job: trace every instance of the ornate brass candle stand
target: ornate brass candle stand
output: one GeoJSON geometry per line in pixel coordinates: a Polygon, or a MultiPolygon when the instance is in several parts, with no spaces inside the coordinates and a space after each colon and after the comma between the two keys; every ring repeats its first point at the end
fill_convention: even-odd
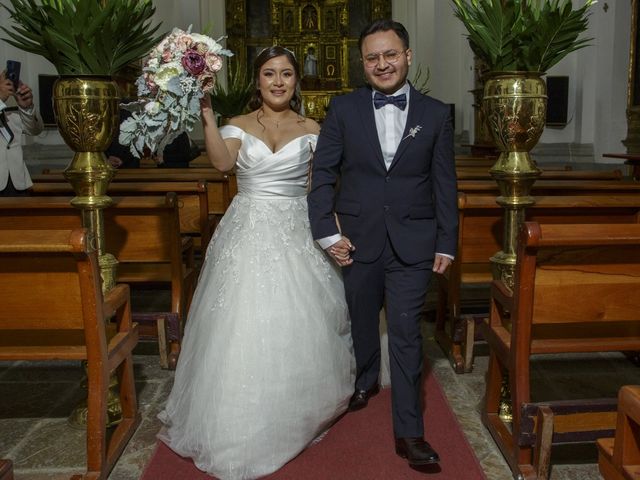
{"type": "MultiPolygon", "coordinates": [[[[104,231],[103,210],[112,204],[111,198],[106,195],[108,186],[114,174],[114,170],[107,163],[103,152],[107,149],[111,142],[119,120],[119,101],[117,84],[107,77],[88,77],[61,77],[56,81],[53,91],[54,109],[59,130],[66,143],[74,150],[75,154],[71,162],[64,172],[65,177],[73,187],[76,197],[72,199],[71,204],[82,211],[83,225],[92,232],[99,258],[103,292],[107,292],[115,285],[117,261],[113,255],[106,253],[104,231]]],[[[122,414],[117,395],[110,391],[108,410],[108,426],[119,422],[122,414]]],[[[86,426],[87,407],[85,402],[76,408],[69,419],[70,424],[77,426],[86,426]]],[[[112,387],[117,383],[113,375],[110,382],[112,387]]]]}
{"type": "MultiPolygon", "coordinates": [[[[528,72],[505,72],[492,74],[485,83],[483,102],[484,112],[496,143],[501,151],[499,158],[489,171],[499,186],[500,194],[495,201],[504,208],[503,248],[491,258],[493,278],[502,281],[511,289],[513,288],[518,230],[525,217],[525,208],[534,204],[534,199],[530,194],[532,186],[541,173],[535,162],[530,156],[529,152],[538,141],[544,129],[546,114],[546,85],[540,73],[528,72]]],[[[509,379],[505,372],[501,393],[500,418],[506,423],[512,422],[512,407],[510,399],[509,379]]]]}
{"type": "Polygon", "coordinates": [[[538,141],[544,129],[546,113],[546,85],[540,74],[532,72],[505,72],[492,74],[485,83],[483,102],[484,111],[497,145],[501,152],[499,157],[489,172],[499,185],[500,194],[496,200],[505,209],[503,239],[503,249],[492,257],[494,278],[503,280],[508,287],[513,288],[513,275],[515,263],[515,252],[518,229],[524,219],[525,207],[533,205],[534,200],[530,193],[532,185],[542,172],[528,153],[538,141]]]}

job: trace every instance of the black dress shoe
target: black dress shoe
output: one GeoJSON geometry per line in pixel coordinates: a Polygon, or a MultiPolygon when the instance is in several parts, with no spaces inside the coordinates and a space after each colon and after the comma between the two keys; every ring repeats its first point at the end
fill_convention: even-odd
{"type": "Polygon", "coordinates": [[[378,392],[378,385],[369,390],[362,390],[356,389],[350,400],[348,410],[353,411],[358,410],[364,408],[368,404],[368,400],[378,392]]]}
{"type": "Polygon", "coordinates": [[[407,459],[410,465],[416,466],[439,463],[440,459],[439,456],[435,450],[431,447],[429,443],[419,437],[415,438],[397,438],[395,443],[396,453],[403,458],[407,459]]]}

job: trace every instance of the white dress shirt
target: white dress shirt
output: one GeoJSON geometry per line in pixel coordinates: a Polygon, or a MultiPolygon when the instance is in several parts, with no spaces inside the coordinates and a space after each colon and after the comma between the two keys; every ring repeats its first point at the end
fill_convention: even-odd
{"type": "MultiPolygon", "coordinates": [[[[381,148],[387,170],[389,169],[399,145],[405,128],[408,115],[410,90],[407,82],[390,96],[395,96],[405,94],[407,101],[407,107],[403,110],[392,104],[387,104],[379,108],[374,108],[374,112],[376,127],[381,148]]],[[[375,88],[372,92],[372,102],[376,92],[375,88]]]]}

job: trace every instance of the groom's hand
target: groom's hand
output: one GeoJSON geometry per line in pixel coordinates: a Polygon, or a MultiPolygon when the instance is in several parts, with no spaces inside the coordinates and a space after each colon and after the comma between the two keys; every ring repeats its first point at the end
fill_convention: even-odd
{"type": "Polygon", "coordinates": [[[342,267],[347,266],[353,263],[353,259],[350,257],[350,253],[356,249],[351,242],[347,237],[343,236],[342,239],[332,245],[326,249],[326,251],[336,263],[338,266],[342,267]]]}
{"type": "Polygon", "coordinates": [[[443,274],[451,263],[452,263],[452,259],[446,256],[438,254],[435,254],[435,257],[433,267],[433,272],[443,274]]]}

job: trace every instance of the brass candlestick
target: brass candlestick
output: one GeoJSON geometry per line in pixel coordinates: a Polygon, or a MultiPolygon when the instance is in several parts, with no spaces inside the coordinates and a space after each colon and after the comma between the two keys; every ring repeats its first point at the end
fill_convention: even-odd
{"type": "MultiPolygon", "coordinates": [[[[531,157],[529,153],[538,141],[544,129],[546,114],[546,85],[539,72],[504,72],[491,74],[485,83],[483,101],[484,112],[496,143],[501,152],[499,158],[490,170],[490,174],[497,182],[500,192],[496,202],[504,208],[503,248],[491,258],[493,278],[502,281],[509,289],[513,290],[518,230],[525,218],[525,208],[534,204],[534,199],[530,194],[532,186],[542,172],[531,157]]],[[[508,373],[504,374],[499,411],[500,417],[505,423],[512,423],[512,407],[510,397],[508,373]]]]}
{"type": "MultiPolygon", "coordinates": [[[[109,166],[103,153],[111,143],[119,121],[119,101],[117,84],[108,77],[81,76],[77,77],[64,76],[59,78],[54,85],[53,91],[54,109],[59,130],[66,143],[74,150],[75,154],[71,162],[64,172],[64,176],[72,186],[76,195],[71,201],[72,205],[81,210],[83,225],[90,230],[96,243],[95,247],[98,253],[103,292],[107,292],[115,286],[117,261],[113,255],[106,253],[104,231],[103,210],[112,204],[111,198],[106,195],[108,186],[114,174],[114,170],[109,166]]],[[[111,389],[117,387],[117,379],[112,374],[108,404],[108,425],[113,425],[121,421],[122,415],[118,397],[111,389]]],[[[69,421],[73,426],[86,426],[87,406],[84,401],[70,416],[69,421]]]]}

